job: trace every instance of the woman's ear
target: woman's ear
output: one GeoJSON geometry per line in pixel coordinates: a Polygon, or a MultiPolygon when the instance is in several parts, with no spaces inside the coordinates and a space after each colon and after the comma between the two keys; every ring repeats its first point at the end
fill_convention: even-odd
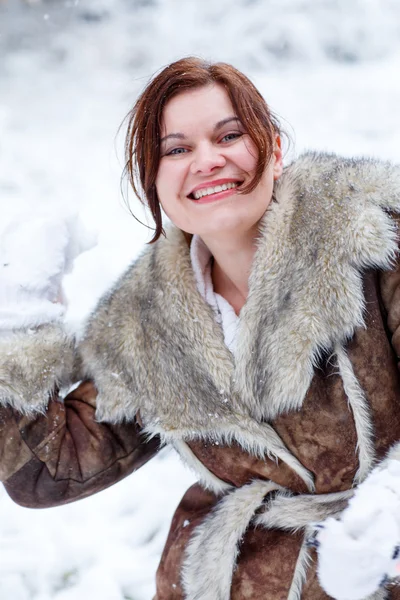
{"type": "Polygon", "coordinates": [[[273,162],[274,160],[273,169],[273,175],[275,181],[282,175],[283,169],[283,155],[281,145],[281,139],[279,135],[276,135],[273,153],[273,162]]]}

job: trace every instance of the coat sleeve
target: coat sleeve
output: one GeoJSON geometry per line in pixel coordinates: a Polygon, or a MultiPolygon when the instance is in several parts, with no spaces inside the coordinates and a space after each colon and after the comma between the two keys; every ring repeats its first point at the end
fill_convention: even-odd
{"type": "Polygon", "coordinates": [[[0,411],[0,477],[9,496],[20,505],[33,508],[56,506],[86,497],[108,487],[136,470],[156,454],[159,448],[158,438],[147,440],[141,432],[141,427],[137,421],[116,425],[96,422],[95,415],[96,389],[92,381],[85,381],[66,397],[63,403],[53,396],[44,414],[24,415],[9,406],[1,406],[0,411]]]}

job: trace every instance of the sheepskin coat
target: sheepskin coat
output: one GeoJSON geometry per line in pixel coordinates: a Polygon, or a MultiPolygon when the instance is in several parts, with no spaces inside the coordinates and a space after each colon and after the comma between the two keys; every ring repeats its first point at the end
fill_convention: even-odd
{"type": "MultiPolygon", "coordinates": [[[[51,506],[87,496],[118,481],[149,460],[163,443],[171,444],[198,475],[198,483],[187,491],[176,511],[157,575],[157,600],[301,600],[324,600],[328,598],[318,584],[316,555],[306,542],[316,522],[343,511],[356,486],[387,453],[400,458],[400,379],[396,355],[400,354],[400,279],[397,220],[400,213],[400,170],[386,163],[369,160],[345,160],[333,155],[308,153],[286,168],[275,188],[273,200],[262,221],[249,284],[249,296],[240,314],[234,357],[228,349],[213,312],[197,291],[191,266],[187,236],[174,227],[136,261],[98,305],[78,345],[57,326],[42,327],[32,333],[17,332],[11,342],[3,341],[0,347],[0,475],[10,496],[25,506],[51,506]],[[61,402],[57,399],[60,388],[84,381],[61,402]]],[[[392,588],[379,590],[370,600],[400,599],[400,592],[392,588]]]]}

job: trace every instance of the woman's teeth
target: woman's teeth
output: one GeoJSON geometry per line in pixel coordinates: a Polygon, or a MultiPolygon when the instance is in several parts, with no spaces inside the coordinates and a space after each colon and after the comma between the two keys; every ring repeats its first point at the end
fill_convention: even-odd
{"type": "Polygon", "coordinates": [[[240,184],[237,182],[228,182],[230,183],[225,183],[221,185],[218,185],[214,187],[203,188],[192,193],[195,199],[199,199],[202,197],[221,192],[230,189],[237,187],[240,184]]]}

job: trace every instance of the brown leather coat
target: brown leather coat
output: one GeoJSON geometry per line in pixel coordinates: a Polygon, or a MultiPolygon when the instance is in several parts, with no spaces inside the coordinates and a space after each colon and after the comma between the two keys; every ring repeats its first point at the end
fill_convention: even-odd
{"type": "MultiPolygon", "coordinates": [[[[199,483],[188,490],[176,511],[157,574],[157,600],[257,600],[326,600],[316,576],[316,556],[306,543],[315,522],[344,509],[353,489],[400,439],[400,378],[397,362],[400,351],[400,262],[397,258],[396,213],[400,213],[400,177],[398,171],[380,163],[343,161],[331,156],[307,155],[287,169],[276,190],[276,201],[262,223],[262,235],[250,282],[249,298],[241,314],[237,353],[232,358],[211,312],[195,290],[185,237],[174,228],[139,260],[98,307],[84,338],[78,347],[53,330],[43,328],[28,340],[24,334],[0,348],[0,432],[0,476],[10,496],[24,506],[52,506],[90,495],[128,475],[155,455],[162,442],[171,443],[199,475],[199,483]],[[86,380],[59,403],[55,387],[68,378],[66,373],[78,373],[86,380]],[[36,373],[45,356],[48,365],[45,379],[36,373]],[[45,415],[37,412],[47,404],[47,393],[53,394],[45,415]]],[[[370,600],[400,599],[396,588],[378,591],[370,600]]]]}

